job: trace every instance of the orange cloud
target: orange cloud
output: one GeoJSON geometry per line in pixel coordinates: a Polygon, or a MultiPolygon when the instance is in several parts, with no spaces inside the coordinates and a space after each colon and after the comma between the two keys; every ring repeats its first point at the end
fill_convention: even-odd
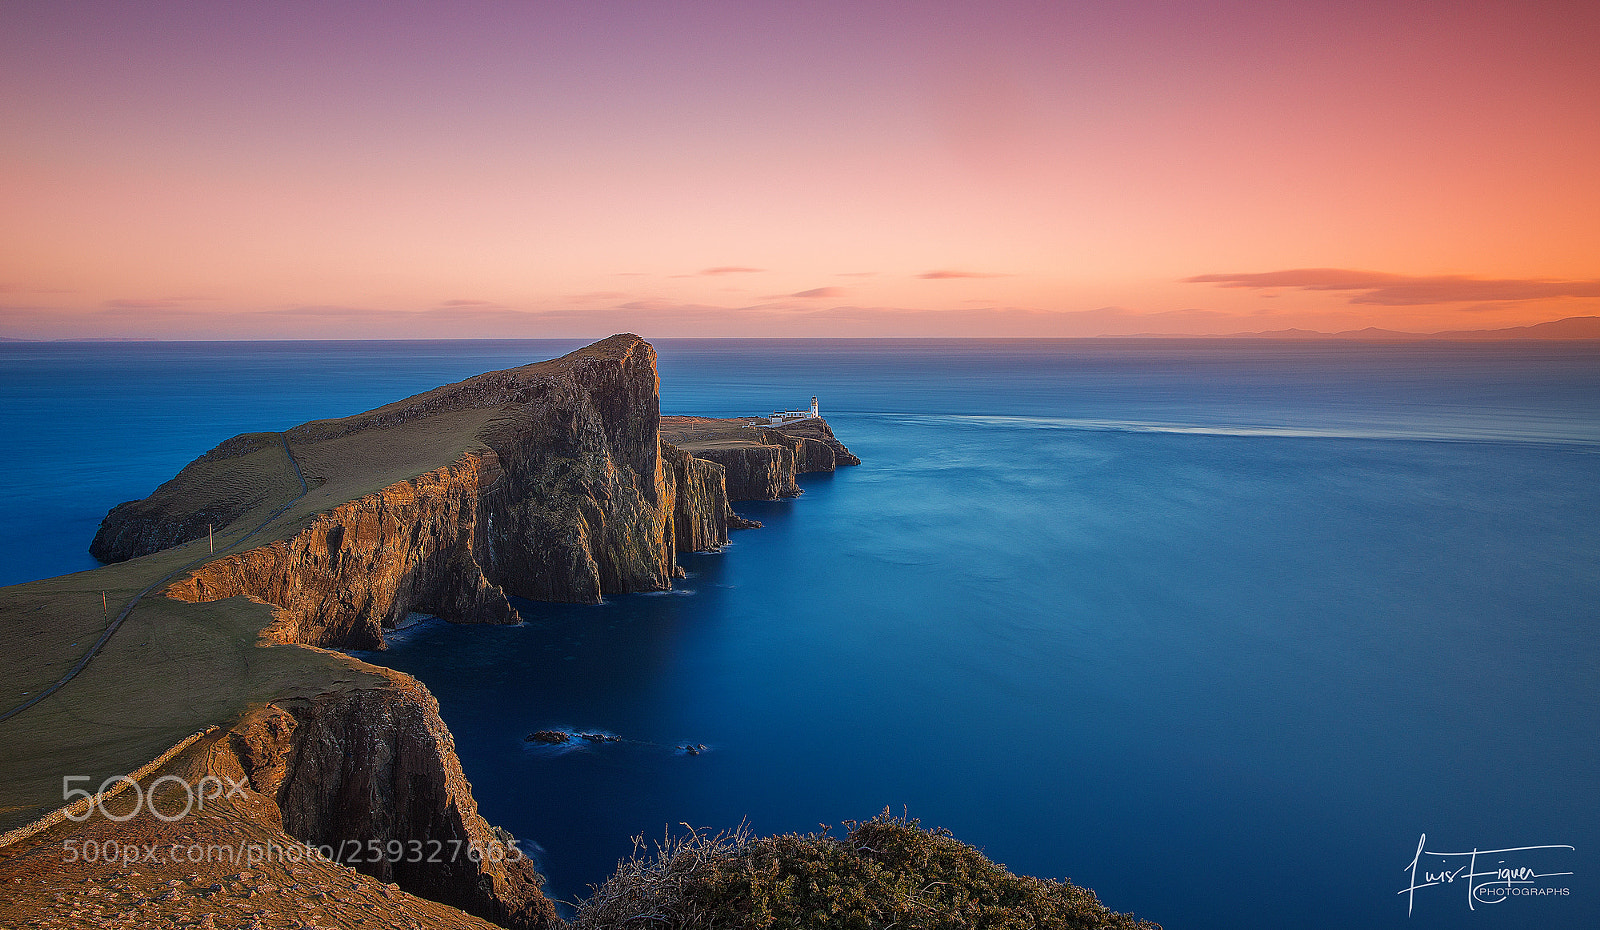
{"type": "Polygon", "coordinates": [[[1348,298],[1351,304],[1390,306],[1410,306],[1451,303],[1474,303],[1473,309],[1487,309],[1486,304],[1559,298],[1600,298],[1600,280],[1565,281],[1542,279],[1486,279],[1463,276],[1416,276],[1333,268],[1308,268],[1262,273],[1209,274],[1182,279],[1187,283],[1211,283],[1227,288],[1291,288],[1313,291],[1338,291],[1359,292],[1348,298]]]}
{"type": "Polygon", "coordinates": [[[106,301],[104,306],[111,309],[122,310],[148,310],[171,309],[187,303],[215,301],[219,298],[199,296],[180,296],[157,299],[147,299],[117,298],[106,301]]]}
{"type": "Polygon", "coordinates": [[[934,270],[917,275],[918,278],[934,280],[957,279],[974,279],[1010,277],[1006,274],[955,270],[934,270]]]}
{"type": "Polygon", "coordinates": [[[760,268],[741,266],[718,266],[704,269],[699,274],[703,276],[712,276],[741,273],[757,273],[766,271],[766,269],[760,268]]]}
{"type": "Polygon", "coordinates": [[[130,310],[168,309],[175,307],[176,303],[170,300],[136,299],[120,298],[106,301],[106,306],[111,309],[130,310]]]}
{"type": "Polygon", "coordinates": [[[799,298],[834,298],[841,297],[846,293],[846,289],[838,287],[819,287],[794,293],[788,296],[799,298]]]}

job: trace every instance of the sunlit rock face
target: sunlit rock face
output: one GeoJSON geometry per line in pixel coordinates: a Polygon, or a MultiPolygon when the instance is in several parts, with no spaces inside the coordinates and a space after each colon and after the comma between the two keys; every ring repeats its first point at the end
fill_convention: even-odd
{"type": "Polygon", "coordinates": [[[511,838],[482,819],[434,699],[414,678],[383,669],[386,686],[343,690],[269,704],[247,715],[228,735],[229,754],[252,789],[276,804],[277,824],[290,837],[333,851],[379,847],[416,848],[413,844],[480,853],[431,856],[357,856],[352,867],[419,896],[454,906],[507,927],[530,930],[561,925],[531,862],[511,848],[511,838]]]}

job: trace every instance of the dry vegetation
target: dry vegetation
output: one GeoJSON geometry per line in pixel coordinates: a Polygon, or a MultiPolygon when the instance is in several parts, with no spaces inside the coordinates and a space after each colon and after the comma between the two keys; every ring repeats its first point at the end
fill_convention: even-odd
{"type": "Polygon", "coordinates": [[[1066,883],[1015,875],[944,831],[922,829],[917,821],[893,816],[887,810],[865,823],[852,823],[844,840],[823,833],[753,838],[746,829],[718,834],[695,832],[662,841],[651,855],[638,839],[638,851],[580,907],[574,925],[581,930],[624,930],[628,928],[813,928],[817,930],[874,930],[892,927],[920,930],[966,930],[970,928],[1062,930],[1160,930],[1157,925],[1108,910],[1091,891],[1066,883]]]}

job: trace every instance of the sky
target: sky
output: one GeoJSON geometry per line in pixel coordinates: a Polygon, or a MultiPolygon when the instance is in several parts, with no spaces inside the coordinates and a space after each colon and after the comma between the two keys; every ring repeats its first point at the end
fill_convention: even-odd
{"type": "Polygon", "coordinates": [[[217,339],[658,336],[1072,336],[1385,328],[1424,332],[1514,326],[1600,312],[1600,3],[1584,2],[860,2],[40,3],[0,0],[0,337],[217,339]]]}

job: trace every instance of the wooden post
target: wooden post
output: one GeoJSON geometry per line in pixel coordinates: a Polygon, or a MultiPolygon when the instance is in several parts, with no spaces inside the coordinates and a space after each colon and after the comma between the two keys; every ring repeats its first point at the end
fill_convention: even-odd
{"type": "Polygon", "coordinates": [[[109,622],[109,609],[106,594],[103,590],[102,594],[103,608],[103,614],[106,621],[109,622]]]}
{"type": "Polygon", "coordinates": [[[214,541],[212,529],[212,525],[208,523],[208,542],[211,554],[214,554],[215,550],[214,545],[214,541]]]}

